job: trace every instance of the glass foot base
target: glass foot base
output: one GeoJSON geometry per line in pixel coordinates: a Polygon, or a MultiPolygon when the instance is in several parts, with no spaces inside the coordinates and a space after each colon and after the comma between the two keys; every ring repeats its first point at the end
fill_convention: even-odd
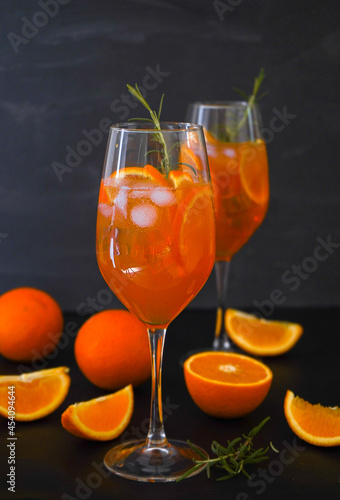
{"type": "MultiPolygon", "coordinates": [[[[195,465],[192,459],[202,460],[202,456],[192,450],[186,442],[174,440],[169,440],[167,445],[163,447],[155,447],[147,446],[145,441],[135,441],[124,443],[113,448],[104,456],[104,465],[113,473],[131,480],[150,482],[167,482],[176,480],[195,465]]],[[[205,465],[203,464],[201,468],[197,469],[192,475],[199,473],[205,465]]],[[[208,458],[208,454],[198,446],[197,448],[208,458]]]]}

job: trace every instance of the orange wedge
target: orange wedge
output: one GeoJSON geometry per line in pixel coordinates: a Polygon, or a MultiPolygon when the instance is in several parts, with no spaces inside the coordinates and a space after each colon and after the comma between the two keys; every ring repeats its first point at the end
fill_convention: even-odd
{"type": "Polygon", "coordinates": [[[312,404],[295,395],[292,391],[288,390],[285,397],[284,404],[284,410],[287,421],[290,427],[295,434],[305,441],[313,445],[327,447],[340,445],[340,407],[325,407],[319,404],[312,404]]]}
{"type": "Polygon", "coordinates": [[[7,418],[14,413],[15,420],[22,421],[30,421],[42,418],[56,410],[64,400],[68,392],[70,384],[70,378],[68,374],[69,369],[66,367],[57,367],[59,368],[48,369],[16,376],[0,376],[0,414],[7,418]],[[11,411],[9,414],[9,401],[13,402],[10,406],[11,411]],[[12,394],[9,400],[9,390],[12,394]]]}
{"type": "Polygon", "coordinates": [[[268,164],[266,150],[263,140],[258,140],[255,142],[249,142],[245,143],[239,148],[240,158],[240,179],[245,192],[251,200],[258,204],[263,204],[268,202],[269,192],[268,169],[268,164]]]}
{"type": "Polygon", "coordinates": [[[75,436],[90,440],[98,440],[102,441],[111,440],[119,436],[127,427],[131,419],[134,406],[134,398],[132,384],[112,394],[94,399],[84,402],[74,404],[68,407],[61,417],[62,426],[69,432],[75,436]]]}
{"type": "Polygon", "coordinates": [[[272,321],[261,319],[251,314],[246,313],[233,309],[227,309],[225,317],[226,328],[229,335],[235,344],[245,351],[252,354],[263,356],[273,356],[283,354],[292,348],[300,338],[303,332],[303,327],[299,324],[280,321],[272,321]]]}
{"type": "Polygon", "coordinates": [[[254,359],[244,355],[212,351],[196,354],[187,359],[184,364],[184,375],[187,388],[193,400],[201,410],[212,416],[223,418],[234,418],[243,416],[249,413],[262,403],[268,392],[272,381],[272,372],[266,365],[254,359]]]}

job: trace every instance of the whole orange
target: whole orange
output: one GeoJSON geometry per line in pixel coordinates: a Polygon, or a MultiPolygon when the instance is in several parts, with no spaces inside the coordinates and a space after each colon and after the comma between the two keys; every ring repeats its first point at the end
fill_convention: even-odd
{"type": "Polygon", "coordinates": [[[142,383],[150,376],[151,370],[150,352],[147,331],[145,325],[129,312],[124,310],[107,310],[95,314],[82,325],[77,335],[75,343],[75,355],[78,366],[84,375],[94,384],[101,388],[111,390],[118,390],[130,384],[136,386],[142,383]]]}
{"type": "Polygon", "coordinates": [[[5,357],[13,361],[17,361],[28,362],[49,355],[55,348],[62,334],[64,321],[61,309],[55,300],[48,294],[44,291],[28,287],[21,287],[9,291],[0,296],[0,353],[5,357]]]}

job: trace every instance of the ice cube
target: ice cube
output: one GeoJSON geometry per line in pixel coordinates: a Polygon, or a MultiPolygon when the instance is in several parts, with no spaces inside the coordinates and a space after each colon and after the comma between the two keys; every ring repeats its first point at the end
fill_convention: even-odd
{"type": "Polygon", "coordinates": [[[170,189],[160,187],[158,188],[154,188],[151,193],[150,197],[153,202],[154,203],[158,206],[162,207],[163,206],[171,205],[175,203],[176,199],[175,195],[172,193],[170,189]]]}
{"type": "Polygon", "coordinates": [[[131,210],[131,218],[134,224],[140,227],[148,227],[152,226],[155,222],[157,218],[157,211],[155,207],[150,204],[140,204],[136,206],[131,210]]]}
{"type": "Polygon", "coordinates": [[[112,215],[112,207],[104,203],[99,203],[98,205],[98,209],[102,214],[105,217],[111,217],[112,215]]]}
{"type": "Polygon", "coordinates": [[[136,199],[137,198],[149,197],[150,193],[150,190],[152,186],[151,184],[149,185],[144,182],[145,183],[139,183],[135,182],[133,187],[130,191],[129,194],[130,198],[136,199]]]}
{"type": "Polygon", "coordinates": [[[120,190],[114,201],[114,204],[117,209],[121,212],[124,217],[127,217],[127,193],[124,189],[120,190]]]}

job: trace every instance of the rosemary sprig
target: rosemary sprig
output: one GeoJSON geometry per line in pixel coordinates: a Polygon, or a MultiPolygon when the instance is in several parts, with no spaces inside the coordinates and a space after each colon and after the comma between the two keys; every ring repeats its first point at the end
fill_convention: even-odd
{"type": "MultiPolygon", "coordinates": [[[[141,93],[136,83],[134,87],[128,84],[127,83],[127,87],[129,91],[150,113],[151,119],[143,119],[143,121],[149,121],[154,123],[155,130],[160,131],[155,134],[155,139],[161,144],[162,148],[161,153],[163,157],[161,161],[161,164],[167,176],[171,168],[170,165],[169,156],[167,146],[163,135],[161,131],[160,121],[160,117],[164,98],[164,94],[162,94],[159,106],[158,112],[152,110],[150,106],[146,100],[141,93]]],[[[142,120],[139,118],[135,118],[132,120],[142,120]]]]}
{"type": "Polygon", "coordinates": [[[244,113],[241,119],[237,124],[235,128],[231,129],[229,128],[226,130],[227,134],[228,142],[232,142],[236,137],[238,133],[244,125],[251,111],[254,107],[268,92],[263,92],[262,94],[258,95],[261,86],[265,77],[265,72],[264,68],[261,68],[258,76],[255,78],[252,92],[249,96],[243,91],[235,87],[231,87],[238,93],[247,101],[247,105],[244,113]]]}
{"type": "MultiPolygon", "coordinates": [[[[255,449],[253,445],[253,439],[271,417],[267,417],[257,426],[250,431],[247,436],[246,434],[229,441],[226,447],[223,446],[216,441],[212,441],[211,450],[218,458],[206,458],[204,457],[200,460],[193,459],[195,465],[178,479],[177,483],[189,476],[203,465],[207,473],[208,478],[210,478],[210,469],[214,466],[227,472],[227,474],[218,478],[217,481],[221,481],[232,478],[241,473],[251,480],[251,477],[244,468],[250,464],[255,464],[270,458],[266,455],[270,447],[255,449]],[[245,440],[242,442],[242,436],[245,440]]],[[[188,440],[189,446],[201,456],[203,454],[188,440]]],[[[276,451],[272,444],[270,443],[271,448],[276,451]]]]}

